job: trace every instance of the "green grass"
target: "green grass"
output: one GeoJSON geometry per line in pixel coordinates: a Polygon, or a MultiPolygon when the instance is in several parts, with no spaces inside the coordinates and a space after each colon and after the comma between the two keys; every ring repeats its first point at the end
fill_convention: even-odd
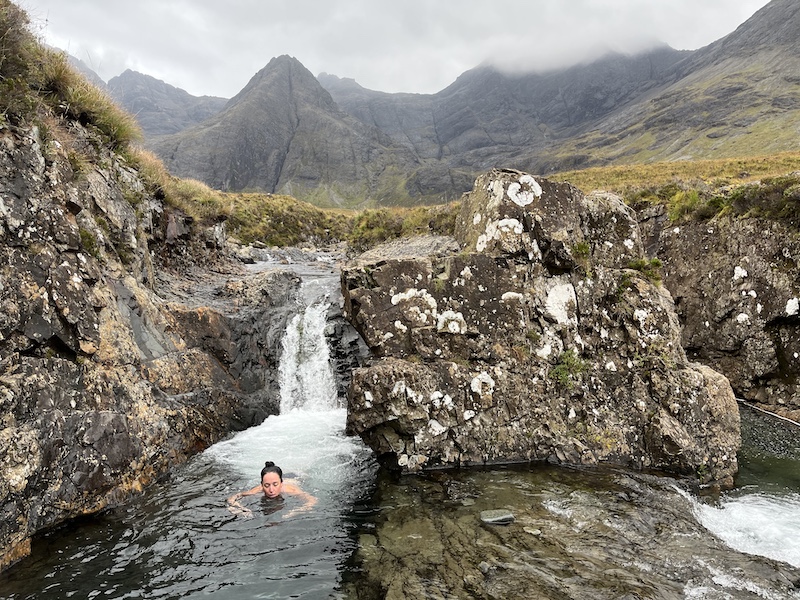
{"type": "Polygon", "coordinates": [[[561,354],[557,363],[549,372],[549,377],[555,381],[562,387],[568,389],[572,389],[574,385],[574,380],[587,370],[587,363],[577,355],[574,350],[570,349],[561,354]]]}
{"type": "Polygon", "coordinates": [[[388,240],[406,236],[426,234],[452,235],[460,205],[454,201],[453,203],[409,208],[385,208],[364,210],[355,216],[352,230],[348,238],[349,246],[358,251],[362,251],[388,240]]]}
{"type": "Polygon", "coordinates": [[[629,195],[637,191],[660,188],[669,185],[699,187],[707,186],[716,187],[746,183],[764,178],[775,177],[800,170],[800,152],[786,152],[771,155],[705,160],[681,161],[666,161],[643,164],[629,164],[587,168],[582,170],[564,171],[551,175],[547,178],[556,181],[568,181],[584,191],[603,190],[629,195]]]}

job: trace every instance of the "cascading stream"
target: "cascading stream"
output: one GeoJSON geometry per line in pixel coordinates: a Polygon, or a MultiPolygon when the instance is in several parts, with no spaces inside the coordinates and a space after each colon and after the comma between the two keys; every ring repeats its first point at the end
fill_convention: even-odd
{"type": "Polygon", "coordinates": [[[130,504],[97,517],[90,522],[53,533],[34,547],[33,555],[17,568],[0,576],[0,599],[97,598],[202,598],[218,593],[226,599],[331,597],[341,578],[345,562],[355,548],[350,515],[355,504],[370,492],[377,468],[371,452],[358,439],[344,436],[346,413],[339,398],[325,334],[328,314],[338,290],[338,276],[329,266],[297,265],[303,280],[300,296],[305,304],[287,326],[280,365],[281,413],[214,446],[175,470],[168,480],[151,488],[130,504]],[[249,519],[228,512],[225,497],[258,484],[261,467],[270,459],[319,500],[312,511],[284,518],[300,501],[290,495],[277,505],[255,495],[242,500],[254,515],[249,519]]]}
{"type": "Polygon", "coordinates": [[[301,409],[309,411],[330,409],[339,407],[337,388],[325,332],[330,304],[325,297],[307,306],[303,312],[293,317],[288,326],[282,342],[282,355],[279,369],[280,373],[281,414],[285,414],[295,409],[301,409]]]}

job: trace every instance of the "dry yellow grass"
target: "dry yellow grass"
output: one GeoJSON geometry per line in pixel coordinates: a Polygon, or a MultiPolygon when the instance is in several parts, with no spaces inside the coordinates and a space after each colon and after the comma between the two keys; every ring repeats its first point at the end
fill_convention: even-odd
{"type": "Polygon", "coordinates": [[[718,187],[726,185],[745,183],[769,177],[774,177],[800,170],[800,153],[788,152],[774,155],[708,160],[664,162],[630,165],[622,165],[593,168],[557,173],[547,177],[552,180],[567,181],[585,192],[596,190],[612,191],[623,194],[633,189],[645,187],[657,187],[672,183],[684,183],[688,185],[718,187]]]}

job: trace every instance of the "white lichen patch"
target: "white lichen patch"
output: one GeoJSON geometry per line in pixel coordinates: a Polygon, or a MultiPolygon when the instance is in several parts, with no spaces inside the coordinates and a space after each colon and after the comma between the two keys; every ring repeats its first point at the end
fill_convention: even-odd
{"type": "Polygon", "coordinates": [[[480,213],[476,213],[473,218],[473,225],[475,225],[479,224],[482,218],[482,216],[480,213]]]}
{"type": "Polygon", "coordinates": [[[465,410],[463,414],[463,417],[465,421],[472,419],[476,414],[476,412],[472,410],[465,410]]]}
{"type": "Polygon", "coordinates": [[[437,436],[447,432],[448,428],[440,423],[435,419],[430,419],[428,423],[428,429],[433,436],[437,436]]]}
{"type": "Polygon", "coordinates": [[[437,323],[437,331],[455,334],[465,334],[467,331],[467,325],[461,312],[457,312],[450,310],[445,310],[438,316],[437,323]]]}
{"type": "Polygon", "coordinates": [[[570,283],[557,284],[548,291],[545,301],[545,310],[547,315],[559,324],[574,324],[577,320],[574,314],[577,306],[577,299],[574,286],[570,283]]]}
{"type": "Polygon", "coordinates": [[[395,397],[400,397],[404,396],[414,404],[420,404],[424,399],[423,394],[417,392],[408,386],[404,380],[401,380],[396,382],[392,390],[391,395],[395,397]]]}
{"type": "Polygon", "coordinates": [[[646,327],[646,322],[649,315],[649,311],[642,309],[636,309],[634,312],[634,318],[638,321],[640,329],[644,330],[646,327]]]}
{"type": "Polygon", "coordinates": [[[795,297],[788,300],[786,306],[785,311],[788,316],[794,316],[800,314],[800,299],[795,297]]]}
{"type": "Polygon", "coordinates": [[[503,219],[498,221],[492,221],[488,223],[483,234],[480,235],[476,243],[476,250],[481,253],[487,248],[490,242],[500,240],[510,235],[517,236],[523,233],[524,228],[521,222],[516,219],[503,219]]]}
{"type": "Polygon", "coordinates": [[[623,245],[629,250],[631,250],[635,247],[635,242],[628,238],[623,241],[623,245]]]}
{"type": "Polygon", "coordinates": [[[535,353],[539,358],[546,359],[552,355],[553,351],[552,345],[550,343],[546,343],[540,348],[535,351],[535,353]]]}
{"type": "Polygon", "coordinates": [[[526,174],[520,177],[518,181],[510,184],[507,193],[510,200],[521,207],[531,204],[534,200],[542,195],[542,189],[538,182],[530,175],[526,174]]]}
{"type": "Polygon", "coordinates": [[[733,278],[734,281],[740,280],[748,277],[748,271],[740,266],[737,265],[734,269],[734,273],[733,278]]]}
{"type": "Polygon", "coordinates": [[[443,407],[448,410],[452,410],[454,408],[454,404],[452,399],[449,395],[437,390],[432,393],[430,397],[431,399],[431,403],[435,409],[439,409],[443,407]]]}
{"type": "Polygon", "coordinates": [[[417,306],[411,306],[407,311],[407,315],[409,320],[418,325],[423,326],[427,325],[429,313],[423,311],[417,306]]]}
{"type": "Polygon", "coordinates": [[[614,362],[610,361],[605,364],[605,369],[611,372],[616,372],[617,368],[614,362]]]}
{"type": "Polygon", "coordinates": [[[523,225],[520,221],[516,219],[511,218],[509,219],[503,219],[497,222],[497,226],[498,230],[502,233],[512,233],[518,235],[523,233],[524,229],[523,225]]]}
{"type": "Polygon", "coordinates": [[[409,301],[418,297],[423,303],[428,305],[431,309],[435,310],[437,307],[436,299],[428,293],[426,289],[409,288],[404,292],[398,293],[393,295],[391,301],[394,306],[404,301],[409,301]]]}
{"type": "Polygon", "coordinates": [[[500,205],[504,196],[504,185],[503,181],[499,179],[495,179],[490,181],[487,186],[487,190],[490,196],[487,208],[490,210],[500,205]]]}
{"type": "Polygon", "coordinates": [[[489,396],[493,393],[495,385],[494,379],[486,372],[481,372],[473,378],[470,385],[470,389],[475,393],[481,396],[489,396]]]}
{"type": "Polygon", "coordinates": [[[399,331],[405,333],[408,329],[400,320],[396,320],[394,324],[395,328],[399,331]]]}
{"type": "Polygon", "coordinates": [[[524,299],[523,294],[515,292],[505,292],[501,297],[502,302],[507,303],[515,302],[518,303],[522,303],[524,299]]]}

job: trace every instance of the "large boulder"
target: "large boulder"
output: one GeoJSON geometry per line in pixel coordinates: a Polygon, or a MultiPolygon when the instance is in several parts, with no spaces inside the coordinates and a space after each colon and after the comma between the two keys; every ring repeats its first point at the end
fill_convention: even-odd
{"type": "Polygon", "coordinates": [[[636,217],[615,195],[597,194],[586,197],[572,186],[508,170],[494,170],[476,180],[473,191],[465,196],[452,243],[416,243],[399,252],[396,247],[374,250],[349,264],[342,274],[346,314],[372,350],[373,362],[355,372],[348,396],[348,432],[360,435],[384,460],[406,471],[439,467],[541,460],[577,464],[610,463],[696,475],[702,483],[730,484],[737,469],[736,453],[740,443],[738,407],[727,379],[712,370],[689,362],[680,346],[681,334],[670,293],[656,281],[656,265],[645,260],[636,217]]]}

